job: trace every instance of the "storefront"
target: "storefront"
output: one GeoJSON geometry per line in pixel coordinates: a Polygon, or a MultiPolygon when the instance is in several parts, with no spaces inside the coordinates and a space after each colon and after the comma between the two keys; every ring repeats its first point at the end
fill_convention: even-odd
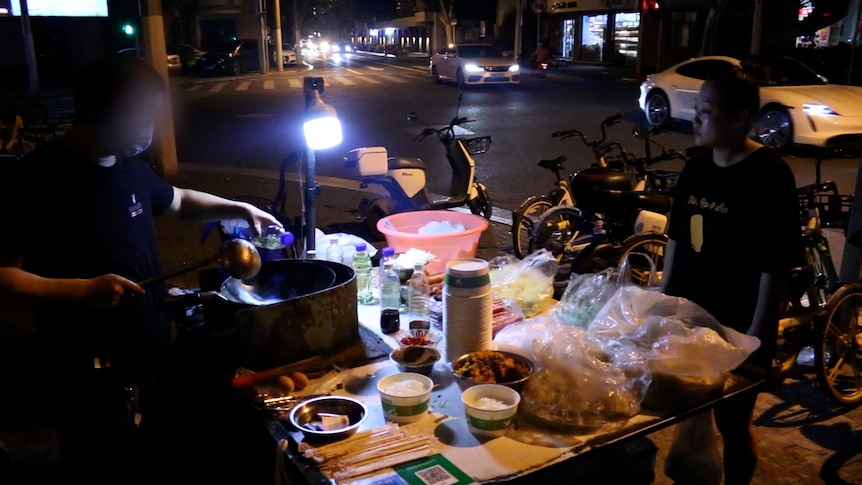
{"type": "Polygon", "coordinates": [[[637,10],[638,2],[631,0],[584,0],[577,2],[560,2],[551,4],[551,13],[560,24],[559,37],[554,47],[555,38],[551,40],[553,46],[563,57],[581,61],[607,63],[623,63],[634,62],[638,54],[638,45],[640,38],[640,14],[637,10]]]}

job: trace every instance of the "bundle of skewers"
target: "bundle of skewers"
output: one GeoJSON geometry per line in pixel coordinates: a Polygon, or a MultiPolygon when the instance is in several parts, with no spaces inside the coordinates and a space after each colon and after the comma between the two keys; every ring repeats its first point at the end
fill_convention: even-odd
{"type": "Polygon", "coordinates": [[[305,442],[299,443],[299,449],[305,457],[316,462],[319,468],[338,484],[344,484],[379,473],[395,466],[430,456],[436,453],[437,439],[420,432],[402,427],[395,424],[388,424],[379,428],[359,432],[340,442],[313,447],[305,442]]]}

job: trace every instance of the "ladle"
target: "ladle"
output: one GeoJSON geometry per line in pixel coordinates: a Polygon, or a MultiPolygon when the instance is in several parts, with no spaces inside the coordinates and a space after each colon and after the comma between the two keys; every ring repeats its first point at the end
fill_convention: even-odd
{"type": "Polygon", "coordinates": [[[261,266],[261,257],[253,244],[243,239],[231,239],[222,244],[215,256],[188,265],[181,269],[144,280],[137,283],[142,287],[178,276],[214,263],[219,264],[231,277],[243,280],[254,278],[259,273],[261,266]]]}

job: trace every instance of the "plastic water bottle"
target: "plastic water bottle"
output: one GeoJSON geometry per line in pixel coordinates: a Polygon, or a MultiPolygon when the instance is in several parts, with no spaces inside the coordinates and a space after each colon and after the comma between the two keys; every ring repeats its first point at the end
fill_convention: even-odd
{"type": "Polygon", "coordinates": [[[339,238],[337,235],[329,236],[330,243],[325,252],[326,260],[341,263],[343,263],[343,251],[339,244],[339,238]]]}
{"type": "MultiPolygon", "coordinates": [[[[393,265],[393,269],[397,276],[397,271],[395,268],[395,256],[394,258],[395,251],[393,247],[387,246],[381,250],[381,258],[379,264],[379,284],[381,289],[383,280],[385,263],[388,261],[392,261],[393,265]]],[[[400,278],[399,283],[400,285],[400,278]]]]}
{"type": "Polygon", "coordinates": [[[269,225],[261,231],[261,235],[255,238],[252,242],[257,247],[270,250],[281,249],[292,246],[294,242],[294,237],[292,233],[277,225],[269,225]]]}
{"type": "Polygon", "coordinates": [[[359,243],[355,245],[355,252],[352,265],[355,272],[357,285],[357,301],[361,304],[369,304],[373,302],[371,274],[372,270],[372,263],[365,243],[359,243]]]}
{"type": "Polygon", "coordinates": [[[410,320],[410,329],[430,329],[430,312],[429,308],[430,288],[424,268],[424,264],[416,262],[413,273],[409,281],[408,296],[408,308],[410,320]]]}
{"type": "Polygon", "coordinates": [[[386,334],[397,332],[400,328],[400,318],[399,309],[401,298],[401,288],[400,279],[394,267],[394,259],[383,260],[381,272],[380,281],[381,321],[380,319],[381,331],[386,334]]]}

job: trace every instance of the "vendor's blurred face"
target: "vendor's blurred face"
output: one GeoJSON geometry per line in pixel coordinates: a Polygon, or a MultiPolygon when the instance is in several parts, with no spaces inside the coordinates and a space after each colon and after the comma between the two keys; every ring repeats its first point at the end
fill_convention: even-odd
{"type": "Polygon", "coordinates": [[[164,95],[151,89],[133,86],[129,88],[125,94],[119,98],[115,108],[106,118],[101,126],[102,136],[108,150],[114,155],[120,157],[137,155],[147,149],[151,144],[155,128],[160,115],[164,99],[164,95]]]}
{"type": "Polygon", "coordinates": [[[696,99],[695,108],[695,114],[693,120],[693,131],[696,145],[711,148],[719,148],[735,146],[739,144],[740,140],[744,140],[748,133],[747,114],[743,111],[733,111],[726,108],[727,104],[712,81],[705,81],[702,86],[696,99]]]}

